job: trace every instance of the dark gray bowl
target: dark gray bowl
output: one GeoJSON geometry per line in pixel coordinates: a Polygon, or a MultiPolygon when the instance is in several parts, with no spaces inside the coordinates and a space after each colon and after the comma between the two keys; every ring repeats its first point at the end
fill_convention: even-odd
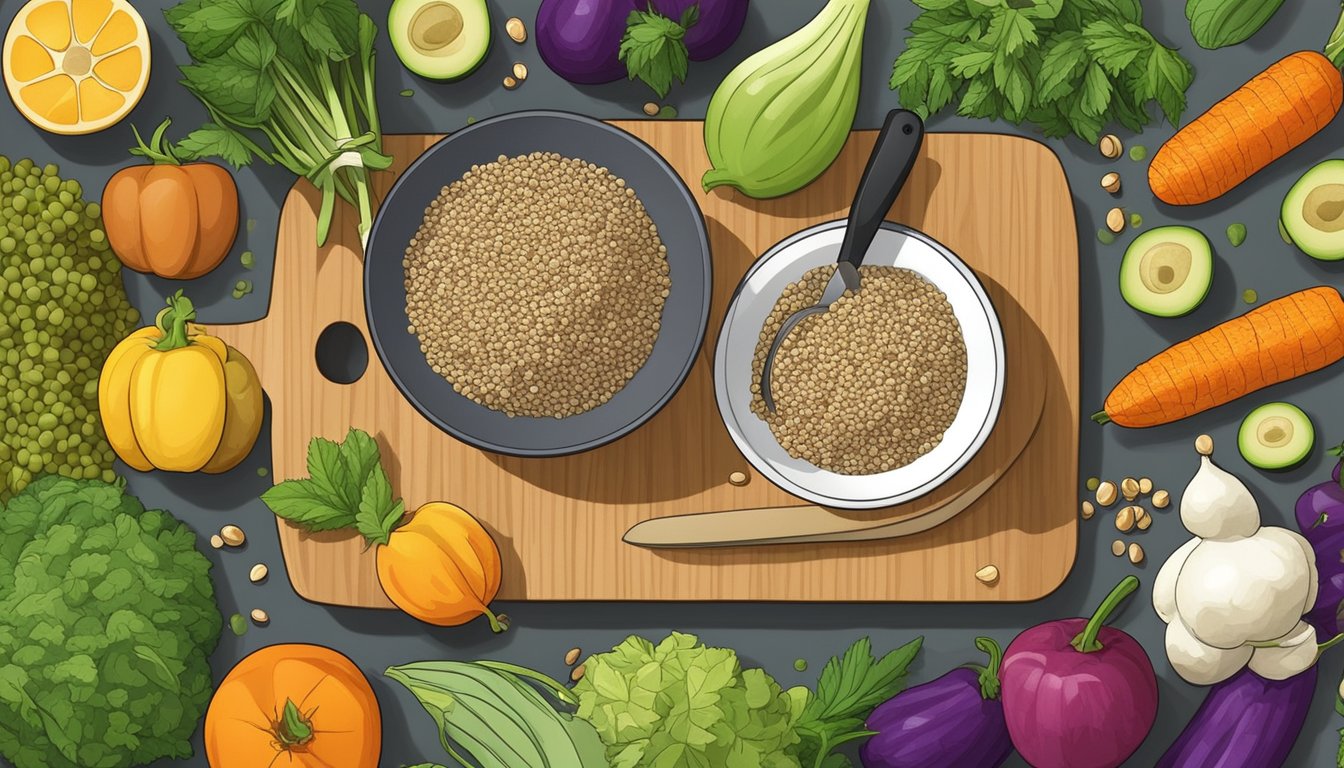
{"type": "MultiPolygon", "coordinates": [[[[381,205],[370,234],[365,259],[365,303],[370,334],[380,360],[405,398],[431,422],[458,439],[487,451],[529,457],[565,455],[598,447],[637,429],[673,397],[692,368],[705,334],[710,306],[712,272],[707,234],[701,212],[682,180],[652,148],[624,131],[589,118],[561,112],[528,111],[483,120],[449,136],[428,149],[398,180],[381,205]],[[472,165],[536,151],[551,151],[607,167],[633,187],[657,227],[668,252],[671,288],[663,310],[661,331],[648,360],[622,390],[604,404],[588,412],[561,419],[507,416],[463,397],[429,367],[414,336],[409,333],[402,259],[408,242],[422,222],[424,210],[444,186],[460,178],[472,165]]],[[[479,285],[477,291],[497,290],[497,285],[479,285]]]]}

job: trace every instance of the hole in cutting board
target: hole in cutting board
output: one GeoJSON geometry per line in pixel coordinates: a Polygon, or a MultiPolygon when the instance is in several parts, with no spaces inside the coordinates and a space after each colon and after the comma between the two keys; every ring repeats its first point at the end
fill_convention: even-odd
{"type": "Polygon", "coordinates": [[[340,384],[350,384],[359,380],[367,369],[369,358],[368,348],[361,333],[357,327],[344,321],[328,325],[317,338],[315,353],[317,367],[322,376],[328,380],[340,384]]]}

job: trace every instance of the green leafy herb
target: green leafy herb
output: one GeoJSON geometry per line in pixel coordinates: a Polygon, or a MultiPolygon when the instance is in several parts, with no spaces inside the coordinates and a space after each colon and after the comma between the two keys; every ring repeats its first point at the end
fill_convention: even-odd
{"type": "Polygon", "coordinates": [[[894,696],[905,688],[906,674],[922,645],[922,638],[918,638],[888,653],[880,659],[873,656],[870,639],[864,637],[855,642],[842,657],[832,657],[821,673],[815,692],[809,697],[795,726],[803,739],[797,750],[803,766],[844,765],[847,761],[831,761],[831,751],[845,743],[874,734],[863,723],[875,707],[894,696]]]}
{"type": "Polygon", "coordinates": [[[337,197],[357,207],[360,215],[359,234],[365,240],[372,222],[372,203],[368,185],[368,171],[389,168],[392,159],[382,153],[373,68],[375,26],[369,17],[360,13],[353,0],[186,0],[164,13],[193,60],[181,69],[184,86],[205,105],[211,120],[177,143],[178,154],[190,159],[213,156],[239,167],[257,157],[268,164],[277,163],[312,182],[323,194],[316,227],[319,246],[327,240],[337,197]]]}
{"type": "Polygon", "coordinates": [[[354,528],[371,544],[386,544],[391,533],[398,525],[405,512],[401,499],[395,499],[386,473],[380,462],[380,452],[376,442],[365,432],[352,427],[341,444],[317,436],[310,441],[307,459],[308,478],[283,481],[264,492],[261,499],[278,516],[312,532],[354,528]]]}
{"type": "Polygon", "coordinates": [[[650,4],[648,11],[634,10],[630,13],[618,53],[619,59],[626,64],[629,80],[639,79],[655,91],[660,98],[666,96],[674,78],[684,84],[688,70],[689,58],[684,39],[686,32],[699,20],[699,4],[693,4],[686,9],[679,20],[672,20],[656,12],[650,4]]]}
{"type": "Polygon", "coordinates": [[[1148,103],[1155,102],[1172,125],[1177,123],[1186,106],[1185,95],[1193,76],[1190,66],[1175,50],[1162,45],[1143,27],[1138,0],[914,0],[923,11],[910,26],[905,51],[894,63],[890,84],[904,106],[927,118],[956,101],[958,115],[1036,125],[1050,138],[1072,134],[1094,144],[1105,126],[1115,121],[1136,132],[1149,122],[1148,103]]]}
{"type": "Polygon", "coordinates": [[[593,726],[571,713],[577,702],[573,694],[559,682],[539,672],[503,662],[427,661],[391,667],[384,674],[405,686],[437,722],[443,747],[460,765],[484,768],[570,768],[607,765],[604,746],[593,726]],[[558,709],[537,688],[559,702],[558,709]]]}
{"type": "Polygon", "coordinates": [[[1245,225],[1241,223],[1233,223],[1227,227],[1226,232],[1229,241],[1233,247],[1238,247],[1244,243],[1247,235],[1247,229],[1245,225]]]}

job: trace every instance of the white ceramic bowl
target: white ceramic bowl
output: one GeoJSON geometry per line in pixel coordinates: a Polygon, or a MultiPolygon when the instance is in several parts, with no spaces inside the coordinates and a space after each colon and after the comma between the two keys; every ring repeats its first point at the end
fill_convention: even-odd
{"type": "Polygon", "coordinates": [[[932,491],[964,467],[985,443],[999,415],[1005,380],[1005,349],[1000,321],[977,277],[957,256],[925,234],[885,221],[866,256],[865,265],[902,267],[918,273],[945,293],[962,330],[967,353],[967,381],[959,411],[940,444],[910,464],[874,475],[846,475],[827,471],[789,455],[776,440],[768,425],[751,411],[754,354],[764,322],[786,286],[800,279],[810,269],[835,263],[846,226],[843,220],[810,227],[773,247],[751,267],[737,289],[724,320],[715,355],[715,390],[720,413],[739,450],[761,474],[788,492],[821,505],[851,509],[869,509],[904,503],[932,491]]]}

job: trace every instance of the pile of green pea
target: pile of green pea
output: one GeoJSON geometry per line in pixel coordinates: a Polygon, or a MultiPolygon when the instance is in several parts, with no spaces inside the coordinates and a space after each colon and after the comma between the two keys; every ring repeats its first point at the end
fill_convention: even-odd
{"type": "Polygon", "coordinates": [[[68,477],[113,480],[112,464],[115,456],[104,435],[98,415],[97,387],[101,366],[111,349],[134,329],[140,316],[129,302],[121,278],[121,267],[106,239],[98,203],[84,202],[79,182],[60,178],[57,165],[36,166],[29,158],[14,163],[0,155],[0,502],[17,492],[43,473],[59,473],[68,477]]]}

